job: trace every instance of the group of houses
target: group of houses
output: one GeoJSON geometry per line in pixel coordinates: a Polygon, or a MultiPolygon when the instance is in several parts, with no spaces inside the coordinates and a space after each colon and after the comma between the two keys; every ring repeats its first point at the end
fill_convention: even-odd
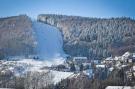
{"type": "Polygon", "coordinates": [[[111,66],[115,64],[117,64],[117,66],[121,65],[125,65],[130,63],[134,63],[135,61],[135,53],[131,53],[127,52],[121,56],[109,57],[103,60],[102,60],[101,64],[105,64],[107,66],[111,66]]]}
{"type": "MultiPolygon", "coordinates": [[[[86,57],[68,57],[65,63],[64,64],[66,67],[65,68],[67,72],[67,70],[70,71],[71,65],[74,64],[75,72],[78,72],[83,71],[88,75],[90,76],[95,74],[98,73],[103,73],[98,75],[102,75],[102,74],[107,76],[112,71],[116,68],[118,68],[118,69],[126,67],[131,64],[135,63],[135,53],[126,52],[126,53],[121,56],[109,57],[105,59],[99,60],[90,60],[86,57]]],[[[133,70],[135,75],[135,70],[134,70],[135,68],[133,68],[129,71],[127,71],[127,74],[131,74],[130,72],[132,71],[133,73],[133,70]]]]}

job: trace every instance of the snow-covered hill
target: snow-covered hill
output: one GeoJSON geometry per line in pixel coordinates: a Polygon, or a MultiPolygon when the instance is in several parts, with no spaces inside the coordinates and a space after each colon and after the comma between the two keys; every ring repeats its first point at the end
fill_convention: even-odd
{"type": "Polygon", "coordinates": [[[63,41],[62,36],[59,30],[60,29],[58,29],[55,27],[51,26],[47,24],[42,23],[35,21],[33,21],[33,27],[37,41],[37,53],[40,59],[45,60],[61,59],[61,58],[65,57],[65,54],[62,47],[63,45],[63,41]]]}

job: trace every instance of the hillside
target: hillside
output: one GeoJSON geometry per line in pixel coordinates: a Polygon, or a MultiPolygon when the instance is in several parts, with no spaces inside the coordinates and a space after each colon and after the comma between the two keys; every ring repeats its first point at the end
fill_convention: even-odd
{"type": "Polygon", "coordinates": [[[34,45],[35,40],[33,34],[31,19],[28,16],[24,15],[19,15],[21,16],[16,16],[4,18],[0,18],[0,57],[1,57],[0,59],[4,57],[5,55],[5,57],[14,56],[20,56],[24,55],[33,54],[34,52],[35,43],[34,45]]]}
{"type": "Polygon", "coordinates": [[[61,30],[63,37],[64,43],[63,47],[65,52],[73,56],[86,56],[91,59],[100,59],[113,55],[120,55],[126,52],[127,51],[135,51],[135,20],[133,20],[129,18],[124,17],[118,18],[103,19],[97,18],[91,18],[75,16],[58,15],[48,14],[42,14],[38,16],[38,20],[41,22],[43,22],[57,27],[61,30]]]}

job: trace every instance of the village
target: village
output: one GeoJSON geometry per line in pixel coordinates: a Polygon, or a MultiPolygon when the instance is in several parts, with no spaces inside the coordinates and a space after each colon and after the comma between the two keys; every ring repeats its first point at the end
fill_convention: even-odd
{"type": "MultiPolygon", "coordinates": [[[[135,82],[135,53],[125,52],[122,56],[118,56],[110,57],[100,60],[90,60],[86,57],[82,57],[78,56],[79,57],[74,57],[68,56],[67,58],[62,64],[49,66],[45,65],[44,62],[37,61],[35,61],[39,59],[31,60],[26,60],[26,64],[25,61],[20,62],[16,63],[18,62],[13,58],[11,58],[15,61],[6,61],[2,60],[1,63],[1,73],[7,73],[7,72],[12,74],[13,73],[9,71],[11,71],[15,72],[15,73],[18,77],[18,74],[22,74],[23,72],[24,71],[28,69],[31,71],[35,71],[35,70],[39,71],[39,74],[42,71],[48,70],[52,72],[52,73],[54,72],[55,78],[53,79],[59,79],[60,82],[61,80],[62,79],[69,79],[76,78],[80,77],[89,79],[90,80],[96,79],[101,80],[106,80],[109,78],[107,77],[111,75],[115,72],[113,71],[122,71],[120,72],[125,74],[120,74],[118,75],[122,76],[124,75],[123,79],[123,83],[128,85],[128,83],[134,84],[135,82]],[[59,77],[55,73],[60,73],[59,77]],[[61,78],[60,76],[64,76],[64,78],[61,78]],[[65,76],[66,74],[66,78],[65,76]],[[33,63],[35,64],[32,64],[33,63]],[[5,69],[2,69],[3,68],[5,69]]],[[[118,87],[116,86],[106,85],[109,86],[104,89],[119,89],[114,87],[118,87]]],[[[116,80],[115,77],[117,78],[119,78],[114,75],[113,75],[114,80],[116,80]]],[[[35,55],[33,59],[36,58],[35,55]]],[[[30,56],[31,58],[34,56],[30,56]]],[[[15,58],[18,59],[18,57],[15,58]]],[[[127,88],[122,88],[125,89],[127,88]]],[[[121,87],[120,85],[119,87],[121,87]]]]}
{"type": "Polygon", "coordinates": [[[105,59],[101,60],[88,60],[88,58],[86,57],[68,57],[63,64],[51,66],[52,67],[43,67],[46,69],[61,71],[66,72],[74,72],[75,74],[79,73],[83,73],[83,74],[88,76],[90,78],[95,78],[95,77],[99,79],[106,79],[110,73],[114,70],[119,69],[117,70],[126,69],[126,71],[124,71],[127,79],[132,80],[134,77],[135,79],[135,53],[126,52],[126,53],[121,56],[109,57],[105,59]]]}

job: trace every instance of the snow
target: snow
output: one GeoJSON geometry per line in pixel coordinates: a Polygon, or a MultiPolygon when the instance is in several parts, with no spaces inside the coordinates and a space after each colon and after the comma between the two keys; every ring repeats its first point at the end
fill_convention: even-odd
{"type": "Polygon", "coordinates": [[[131,55],[130,52],[127,52],[122,55],[124,57],[129,57],[131,55]]]}
{"type": "Polygon", "coordinates": [[[63,79],[65,79],[75,74],[72,72],[67,72],[55,71],[51,71],[54,76],[53,80],[55,85],[57,83],[59,82],[63,79]]]}
{"type": "Polygon", "coordinates": [[[135,87],[127,86],[109,86],[104,89],[135,89],[135,87]]]}
{"type": "Polygon", "coordinates": [[[121,67],[124,67],[122,68],[129,66],[127,65],[121,65],[121,67]]]}
{"type": "Polygon", "coordinates": [[[109,57],[104,60],[108,61],[112,61],[115,60],[111,57],[109,57]]]}
{"type": "MultiPolygon", "coordinates": [[[[3,71],[3,73],[7,73],[5,72],[10,71],[16,76],[18,76],[22,75],[22,76],[28,72],[28,71],[35,72],[45,72],[50,71],[54,76],[53,80],[54,84],[58,83],[59,82],[63,79],[70,78],[68,77],[74,76],[74,73],[72,72],[64,72],[60,71],[50,70],[44,67],[51,67],[52,65],[56,65],[63,64],[64,62],[64,60],[67,55],[64,53],[63,48],[63,41],[62,36],[59,30],[59,29],[56,28],[52,26],[42,23],[35,21],[33,21],[33,25],[34,33],[37,42],[34,43],[38,45],[36,47],[37,53],[36,55],[42,60],[39,60],[29,59],[14,57],[21,60],[14,61],[16,60],[4,61],[0,61],[1,65],[0,66],[0,71],[3,71]]],[[[31,58],[34,55],[30,55],[31,58]]],[[[13,57],[12,59],[14,59],[13,57]]]]}
{"type": "MultiPolygon", "coordinates": [[[[49,72],[53,75],[53,79],[52,79],[54,84],[58,83],[59,82],[63,79],[65,79],[75,74],[72,72],[65,72],[53,70],[45,69],[41,69],[44,68],[44,67],[49,65],[45,65],[49,63],[45,61],[39,61],[32,59],[21,59],[23,60],[15,61],[0,61],[2,63],[0,69],[2,73],[6,73],[6,72],[10,71],[16,76],[22,76],[26,74],[26,73],[30,71],[32,72],[36,72],[40,73],[42,72],[46,72],[51,71],[49,72]],[[4,71],[3,69],[4,67],[4,71]]],[[[53,65],[57,63],[56,62],[55,61],[53,65]]],[[[61,63],[59,61],[59,60],[57,62],[61,63]]]]}
{"type": "Polygon", "coordinates": [[[9,61],[0,61],[1,65],[0,66],[0,71],[4,73],[8,72],[9,71],[14,72],[12,73],[16,76],[18,76],[22,75],[22,76],[28,72],[28,71],[35,72],[46,72],[49,70],[47,69],[41,69],[43,68],[47,66],[47,67],[51,67],[53,65],[58,65],[63,63],[64,61],[63,59],[61,62],[61,59],[56,59],[52,61],[47,61],[49,60],[42,61],[31,59],[23,59],[16,61],[11,61],[13,60],[9,61]]]}
{"type": "Polygon", "coordinates": [[[83,60],[87,60],[87,57],[74,57],[73,60],[78,60],[82,59],[83,60]]]}
{"type": "MultiPolygon", "coordinates": [[[[36,48],[37,52],[36,56],[37,56],[42,60],[26,59],[23,57],[14,56],[16,57],[10,57],[12,60],[13,58],[13,60],[7,61],[1,61],[2,65],[0,65],[0,66],[5,65],[7,66],[7,70],[9,70],[15,72],[16,75],[19,75],[24,73],[28,71],[36,71],[41,72],[44,70],[41,70],[42,68],[48,66],[46,67],[51,67],[52,65],[56,65],[63,64],[64,62],[64,60],[67,55],[64,53],[63,48],[63,41],[61,33],[57,28],[50,25],[49,25],[35,21],[33,21],[33,26],[34,34],[36,38],[37,43],[36,41],[35,43],[37,44],[36,48]],[[21,59],[17,61],[14,61],[14,59],[21,59]]],[[[30,55],[28,56],[32,56],[34,55],[30,55]]],[[[0,69],[2,69],[1,67],[0,69]]]]}
{"type": "Polygon", "coordinates": [[[99,64],[95,66],[97,67],[95,68],[105,68],[106,66],[101,64],[99,64]]]}
{"type": "Polygon", "coordinates": [[[35,21],[33,21],[33,27],[37,41],[37,51],[40,59],[44,60],[48,60],[61,59],[65,57],[66,55],[63,50],[62,45],[63,47],[63,41],[61,33],[57,28],[50,25],[35,21]]]}
{"type": "Polygon", "coordinates": [[[26,66],[27,65],[26,71],[36,71],[41,72],[42,71],[41,68],[46,67],[44,66],[51,67],[53,65],[58,65],[63,63],[65,61],[61,59],[56,59],[52,61],[44,60],[46,61],[39,61],[32,59],[23,59],[19,61],[17,61],[17,65],[20,66],[18,65],[22,66],[26,66]]]}
{"type": "Polygon", "coordinates": [[[115,69],[112,67],[108,69],[110,70],[108,71],[113,71],[115,69]]]}

